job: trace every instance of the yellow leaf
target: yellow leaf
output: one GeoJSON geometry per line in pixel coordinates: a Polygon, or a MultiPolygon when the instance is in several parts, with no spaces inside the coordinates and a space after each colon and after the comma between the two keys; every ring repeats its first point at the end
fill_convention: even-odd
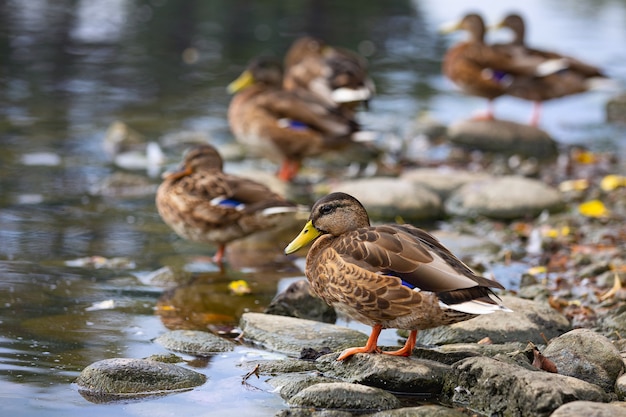
{"type": "Polygon", "coordinates": [[[527,270],[527,273],[534,276],[541,274],[545,274],[547,272],[547,268],[544,266],[534,266],[536,267],[532,267],[527,270]]]}
{"type": "Polygon", "coordinates": [[[583,215],[587,217],[599,218],[607,216],[609,214],[609,210],[605,206],[600,200],[591,200],[580,204],[578,207],[579,212],[583,215]]]}
{"type": "Polygon", "coordinates": [[[251,290],[248,284],[245,280],[237,280],[229,283],[228,288],[236,295],[241,295],[248,294],[252,291],[251,290]]]}
{"type": "Polygon", "coordinates": [[[580,150],[580,151],[574,153],[573,155],[573,159],[577,162],[583,164],[592,164],[597,162],[597,158],[595,154],[589,151],[580,150]]]}
{"type": "Polygon", "coordinates": [[[602,180],[600,186],[602,190],[606,192],[614,190],[620,187],[626,186],[626,177],[618,175],[606,175],[602,180]]]}
{"type": "Polygon", "coordinates": [[[575,180],[568,180],[564,181],[559,184],[559,189],[561,192],[580,191],[584,191],[589,187],[589,183],[587,179],[577,179],[575,180]]]}

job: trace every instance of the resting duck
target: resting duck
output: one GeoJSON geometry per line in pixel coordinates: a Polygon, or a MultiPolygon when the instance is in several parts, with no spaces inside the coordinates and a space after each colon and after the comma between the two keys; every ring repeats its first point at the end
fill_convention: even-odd
{"type": "Polygon", "coordinates": [[[487,98],[489,102],[487,112],[483,119],[493,119],[493,100],[502,95],[507,94],[519,84],[527,85],[528,81],[547,75],[559,69],[547,62],[543,61],[537,65],[530,65],[525,61],[514,58],[508,51],[486,44],[484,40],[486,28],[483,20],[480,15],[472,13],[466,15],[458,22],[441,30],[446,33],[462,30],[466,31],[469,35],[468,39],[451,47],[446,53],[443,60],[443,73],[467,94],[487,98]]]}
{"type": "Polygon", "coordinates": [[[332,193],[318,200],[313,207],[308,221],[298,236],[286,247],[285,252],[290,254],[313,242],[307,255],[305,273],[313,291],[337,310],[372,327],[372,332],[365,346],[346,349],[337,359],[344,360],[357,353],[379,352],[377,340],[382,328],[396,328],[410,330],[410,334],[403,348],[386,354],[409,357],[414,347],[418,330],[447,325],[497,311],[509,311],[490,288],[503,288],[498,282],[476,275],[433,236],[413,226],[394,224],[371,226],[367,212],[358,200],[346,193],[332,193]]]}
{"type": "Polygon", "coordinates": [[[517,14],[509,14],[494,27],[498,29],[507,28],[513,32],[513,38],[510,43],[492,45],[499,51],[510,54],[514,60],[536,66],[543,65],[547,62],[551,62],[555,69],[552,73],[544,77],[529,78],[522,82],[516,83],[506,90],[510,95],[534,101],[534,107],[531,119],[531,125],[537,125],[540,117],[541,102],[552,99],[587,91],[595,86],[595,81],[607,78],[598,67],[583,62],[575,58],[560,54],[556,52],[531,48],[525,45],[525,24],[523,18],[517,14]]]}
{"type": "Polygon", "coordinates": [[[305,97],[312,97],[332,108],[340,107],[351,113],[358,103],[367,103],[375,92],[375,86],[368,74],[365,59],[352,51],[328,45],[320,39],[309,36],[305,36],[294,41],[285,57],[285,73],[283,85],[286,90],[295,92],[305,97]]]}
{"type": "Polygon", "coordinates": [[[226,245],[230,242],[260,231],[275,228],[287,221],[294,221],[297,213],[301,208],[273,192],[266,186],[252,180],[224,173],[222,157],[213,146],[207,144],[194,147],[186,152],[183,163],[179,170],[164,174],[164,178],[156,193],[156,205],[162,220],[181,237],[196,242],[205,242],[217,245],[219,249],[212,260],[222,268],[226,245]]]}
{"type": "Polygon", "coordinates": [[[228,111],[229,124],[236,139],[251,150],[269,159],[280,161],[281,165],[277,175],[284,181],[292,181],[298,173],[304,158],[321,154],[326,151],[340,149],[352,143],[354,133],[358,131],[358,125],[354,119],[313,99],[306,99],[292,92],[282,89],[282,69],[279,63],[270,59],[258,58],[251,61],[247,68],[228,88],[231,93],[236,93],[231,101],[228,111]]]}

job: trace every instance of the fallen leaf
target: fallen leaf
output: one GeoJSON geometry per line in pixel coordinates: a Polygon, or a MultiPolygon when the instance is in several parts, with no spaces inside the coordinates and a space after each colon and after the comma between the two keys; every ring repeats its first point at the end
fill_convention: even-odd
{"type": "Polygon", "coordinates": [[[606,192],[615,190],[617,188],[626,186],[626,177],[618,175],[606,175],[601,181],[600,186],[602,190],[606,192]]]}
{"type": "Polygon", "coordinates": [[[592,200],[582,203],[578,207],[578,211],[583,215],[587,217],[600,218],[608,216],[610,212],[606,207],[602,201],[598,200],[592,200]]]}
{"type": "Polygon", "coordinates": [[[534,358],[532,364],[535,367],[542,370],[553,373],[557,373],[557,368],[555,364],[549,359],[543,355],[541,353],[536,346],[533,346],[533,354],[534,358]]]}

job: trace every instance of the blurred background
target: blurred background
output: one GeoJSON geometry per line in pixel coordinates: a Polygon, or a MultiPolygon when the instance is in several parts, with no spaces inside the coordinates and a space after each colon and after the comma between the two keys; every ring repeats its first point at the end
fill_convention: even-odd
{"type": "MultiPolygon", "coordinates": [[[[180,254],[209,254],[207,248],[180,241],[159,219],[152,198],[158,176],[142,167],[131,169],[114,164],[103,145],[109,126],[120,120],[148,141],[160,142],[181,132],[197,132],[219,146],[233,142],[225,117],[230,99],[224,87],[241,72],[250,58],[260,54],[282,57],[294,38],[306,34],[316,35],[333,44],[357,51],[367,58],[378,91],[368,110],[357,115],[365,127],[404,142],[413,140],[415,119],[425,114],[444,125],[467,117],[485,108],[485,100],[461,94],[441,73],[441,59],[447,47],[463,38],[464,34],[441,37],[438,26],[476,10],[491,24],[513,10],[526,17],[528,44],[569,54],[601,67],[621,85],[626,79],[626,0],[505,0],[470,2],[463,0],[389,0],[383,1],[323,0],[286,1],[202,0],[0,0],[0,389],[3,408],[15,415],[80,415],[88,407],[92,413],[127,415],[140,414],[141,405],[108,407],[88,404],[69,385],[85,365],[106,357],[147,355],[154,351],[150,339],[164,331],[165,325],[153,312],[163,290],[143,285],[138,278],[165,265],[181,265],[180,254]],[[96,192],[103,180],[118,172],[132,172],[146,179],[147,190],[129,197],[96,192]],[[88,262],[75,264],[68,261],[94,256],[127,258],[129,263],[101,269],[88,262]],[[89,308],[108,298],[115,300],[114,309],[89,308]]],[[[626,156],[624,127],[605,122],[605,104],[620,90],[581,94],[545,104],[541,124],[560,143],[581,145],[626,156]]],[[[196,294],[227,294],[226,284],[234,278],[244,278],[256,286],[256,293],[233,306],[232,317],[270,301],[281,278],[297,274],[284,265],[262,278],[246,269],[225,278],[204,269],[203,291],[193,290],[196,294]]],[[[222,374],[241,373],[216,367],[213,382],[184,397],[187,411],[198,415],[196,407],[207,405],[202,396],[221,388],[221,406],[234,400],[242,388],[231,384],[215,385],[222,374]]],[[[526,123],[530,116],[531,103],[507,97],[496,100],[496,116],[526,123]]],[[[238,406],[271,416],[281,402],[271,394],[255,393],[238,406]]],[[[182,400],[167,396],[151,406],[180,411],[182,400]]],[[[490,40],[507,40],[507,33],[490,34],[490,40]]],[[[166,155],[176,161],[181,156],[178,152],[166,155]]]]}

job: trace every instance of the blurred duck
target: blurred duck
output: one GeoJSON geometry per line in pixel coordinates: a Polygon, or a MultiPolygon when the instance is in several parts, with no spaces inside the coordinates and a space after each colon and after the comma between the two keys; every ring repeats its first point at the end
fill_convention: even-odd
{"type": "Polygon", "coordinates": [[[357,139],[355,134],[359,127],[353,118],[312,98],[307,98],[282,88],[282,69],[279,63],[267,58],[258,58],[251,61],[246,70],[228,86],[229,92],[236,93],[231,101],[228,111],[229,124],[236,139],[254,152],[281,164],[278,174],[279,178],[285,181],[292,181],[298,173],[304,158],[318,155],[326,151],[340,149],[350,144],[357,139]]]}
{"type": "Polygon", "coordinates": [[[552,60],[544,60],[537,63],[529,62],[515,58],[509,51],[494,47],[485,43],[484,38],[486,29],[482,16],[472,13],[466,15],[458,22],[441,29],[443,33],[449,33],[460,30],[466,31],[469,35],[468,39],[453,46],[446,52],[443,62],[443,73],[466,93],[489,99],[489,104],[485,119],[493,119],[493,99],[516,90],[518,85],[523,85],[525,89],[532,86],[531,81],[551,74],[559,70],[560,66],[552,60]]]}
{"type": "Polygon", "coordinates": [[[531,48],[525,45],[525,24],[523,18],[517,14],[509,14],[494,27],[498,29],[506,28],[512,31],[514,39],[509,43],[492,45],[496,50],[508,54],[521,65],[537,66],[544,65],[549,61],[554,69],[551,74],[541,77],[530,78],[512,85],[507,90],[507,94],[533,101],[534,107],[531,121],[531,125],[537,125],[540,117],[541,102],[552,99],[583,92],[596,87],[606,84],[607,78],[598,67],[589,64],[572,57],[560,54],[556,52],[531,48]]]}
{"type": "Polygon", "coordinates": [[[226,246],[228,243],[260,231],[276,228],[285,223],[293,222],[301,208],[283,198],[264,185],[249,179],[224,173],[222,157],[213,146],[207,144],[197,146],[187,151],[180,169],[166,174],[156,193],[156,205],[162,220],[180,236],[191,241],[215,244],[219,248],[213,259],[222,269],[226,246]]]}
{"type": "Polygon", "coordinates": [[[346,349],[339,355],[338,360],[344,360],[357,353],[380,352],[377,345],[378,336],[383,328],[396,328],[410,330],[410,334],[403,348],[396,351],[382,353],[400,356],[410,356],[415,345],[418,330],[432,328],[474,318],[478,315],[508,310],[490,288],[503,288],[498,282],[476,275],[434,237],[426,232],[410,225],[391,224],[371,226],[367,212],[358,200],[346,193],[332,193],[318,200],[313,207],[308,221],[300,233],[284,250],[288,255],[313,242],[306,258],[305,273],[313,291],[337,310],[372,327],[372,332],[365,346],[346,349]]]}
{"type": "Polygon", "coordinates": [[[295,92],[304,97],[313,97],[331,108],[339,107],[349,112],[353,112],[356,106],[360,103],[367,105],[368,100],[372,97],[375,91],[375,86],[368,74],[366,61],[363,57],[349,50],[328,45],[323,40],[309,36],[305,36],[295,40],[285,56],[285,74],[283,85],[286,90],[295,92]]]}

